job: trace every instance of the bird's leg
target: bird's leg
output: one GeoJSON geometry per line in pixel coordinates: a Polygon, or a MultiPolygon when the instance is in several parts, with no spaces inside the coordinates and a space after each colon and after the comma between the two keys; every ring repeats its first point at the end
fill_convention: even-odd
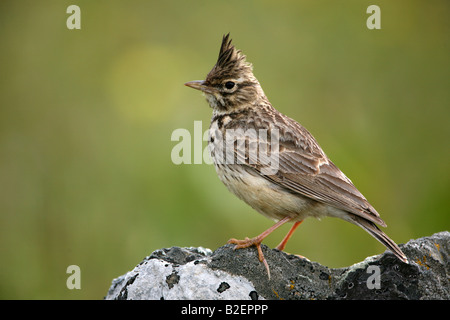
{"type": "MultiPolygon", "coordinates": [[[[294,224],[286,235],[285,237],[276,248],[277,249],[281,251],[283,251],[287,242],[290,238],[296,229],[303,221],[302,219],[301,221],[294,222],[294,224]]],[[[295,255],[303,259],[305,259],[309,261],[309,259],[301,255],[297,254],[295,255]]]]}
{"type": "Polygon", "coordinates": [[[283,251],[285,247],[287,242],[290,238],[296,229],[303,221],[302,219],[301,221],[294,222],[294,224],[284,238],[276,248],[277,249],[281,251],[283,251]]]}
{"type": "Polygon", "coordinates": [[[239,249],[246,248],[252,246],[256,246],[258,251],[259,260],[264,263],[270,280],[270,270],[267,262],[264,256],[261,248],[261,244],[265,237],[266,237],[275,230],[282,225],[292,219],[291,217],[286,217],[281,220],[265,231],[259,235],[251,239],[247,238],[244,240],[238,240],[233,238],[228,241],[228,243],[235,244],[234,250],[239,249]]]}

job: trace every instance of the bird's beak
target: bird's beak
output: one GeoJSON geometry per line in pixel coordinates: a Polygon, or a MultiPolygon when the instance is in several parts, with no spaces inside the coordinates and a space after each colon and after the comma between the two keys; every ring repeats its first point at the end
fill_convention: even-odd
{"type": "Polygon", "coordinates": [[[186,86],[208,93],[212,93],[212,88],[209,88],[211,87],[205,85],[205,81],[203,80],[194,80],[196,81],[191,81],[184,84],[186,86]]]}
{"type": "Polygon", "coordinates": [[[186,86],[199,90],[203,90],[204,86],[204,81],[202,80],[194,80],[196,81],[191,81],[184,84],[186,86]]]}

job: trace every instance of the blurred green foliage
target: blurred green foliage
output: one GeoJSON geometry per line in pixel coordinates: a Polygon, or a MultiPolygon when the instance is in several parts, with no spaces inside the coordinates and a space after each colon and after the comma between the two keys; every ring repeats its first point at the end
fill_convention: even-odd
{"type": "MultiPolygon", "coordinates": [[[[183,86],[184,82],[204,78],[216,60],[222,35],[230,31],[235,45],[245,53],[270,100],[278,110],[299,121],[313,133],[329,156],[350,178],[381,214],[388,225],[386,231],[397,243],[449,229],[450,154],[448,144],[450,136],[449,44],[449,1],[225,1],[102,1],[23,0],[0,2],[0,236],[1,248],[0,299],[101,299],[106,293],[112,279],[129,270],[155,249],[173,246],[204,246],[214,250],[232,237],[256,236],[272,224],[228,192],[216,176],[213,165],[176,165],[171,162],[171,133],[178,128],[193,130],[194,120],[203,120],[203,131],[208,128],[211,110],[200,94],[183,86]],[[66,268],[73,263],[81,267],[81,290],[68,290],[66,268]],[[68,30],[66,9],[71,3],[81,7],[81,30],[68,30]],[[372,3],[381,7],[381,30],[368,30],[366,9],[372,3]]],[[[343,267],[384,251],[384,247],[362,230],[345,222],[329,218],[322,221],[307,220],[294,235],[286,249],[332,267],[343,267]]],[[[263,242],[272,247],[277,245],[289,228],[285,226],[263,242]]]]}

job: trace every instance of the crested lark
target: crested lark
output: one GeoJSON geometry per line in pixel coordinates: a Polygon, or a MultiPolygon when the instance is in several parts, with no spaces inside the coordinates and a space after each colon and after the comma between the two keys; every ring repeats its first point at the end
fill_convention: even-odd
{"type": "Polygon", "coordinates": [[[408,263],[407,257],[393,241],[375,225],[387,226],[377,212],[346,176],[329,159],[311,134],[299,123],[277,111],[268,100],[252,71],[252,65],[246,61],[246,56],[231,44],[231,40],[228,33],[223,38],[217,63],[208,74],[204,81],[191,81],[184,85],[202,91],[213,110],[213,114],[209,131],[209,148],[218,176],[231,192],[244,201],[261,214],[278,222],[255,238],[242,240],[230,239],[229,243],[236,244],[235,249],[257,246],[260,261],[264,263],[270,276],[269,269],[260,245],[264,238],[277,228],[287,222],[294,222],[293,226],[277,248],[283,250],[289,238],[301,222],[308,217],[337,217],[361,227],[392,251],[401,261],[408,263]],[[275,164],[269,171],[269,162],[259,157],[261,150],[266,150],[275,164]]]}

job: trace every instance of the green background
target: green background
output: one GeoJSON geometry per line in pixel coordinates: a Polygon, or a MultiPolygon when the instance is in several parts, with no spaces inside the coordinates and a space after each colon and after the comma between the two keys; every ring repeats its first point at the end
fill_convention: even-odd
{"type": "MultiPolygon", "coordinates": [[[[229,239],[255,236],[273,224],[228,192],[217,177],[213,166],[205,164],[175,165],[171,160],[171,150],[178,143],[170,140],[174,129],[184,128],[193,133],[194,120],[203,121],[203,131],[209,126],[211,110],[200,93],[183,86],[185,82],[204,78],[216,61],[223,33],[230,32],[236,46],[246,54],[266,94],[277,109],[300,122],[313,133],[327,154],[347,175],[380,213],[389,227],[383,230],[398,243],[449,229],[450,152],[449,99],[450,6],[448,1],[127,1],[47,1],[20,1],[0,2],[0,240],[1,248],[0,299],[103,299],[113,278],[130,270],[155,249],[174,246],[200,246],[217,249],[229,239]],[[381,7],[381,30],[368,30],[366,7],[375,3],[381,7]],[[66,9],[71,3],[81,7],[81,30],[68,30],[66,9]],[[73,263],[81,268],[81,290],[68,290],[66,268],[73,263]]],[[[304,222],[287,245],[286,251],[300,254],[331,267],[343,267],[384,251],[384,247],[361,229],[337,219],[327,218],[320,221],[309,219],[304,222]]],[[[283,226],[263,242],[275,248],[290,226],[283,226]]]]}

